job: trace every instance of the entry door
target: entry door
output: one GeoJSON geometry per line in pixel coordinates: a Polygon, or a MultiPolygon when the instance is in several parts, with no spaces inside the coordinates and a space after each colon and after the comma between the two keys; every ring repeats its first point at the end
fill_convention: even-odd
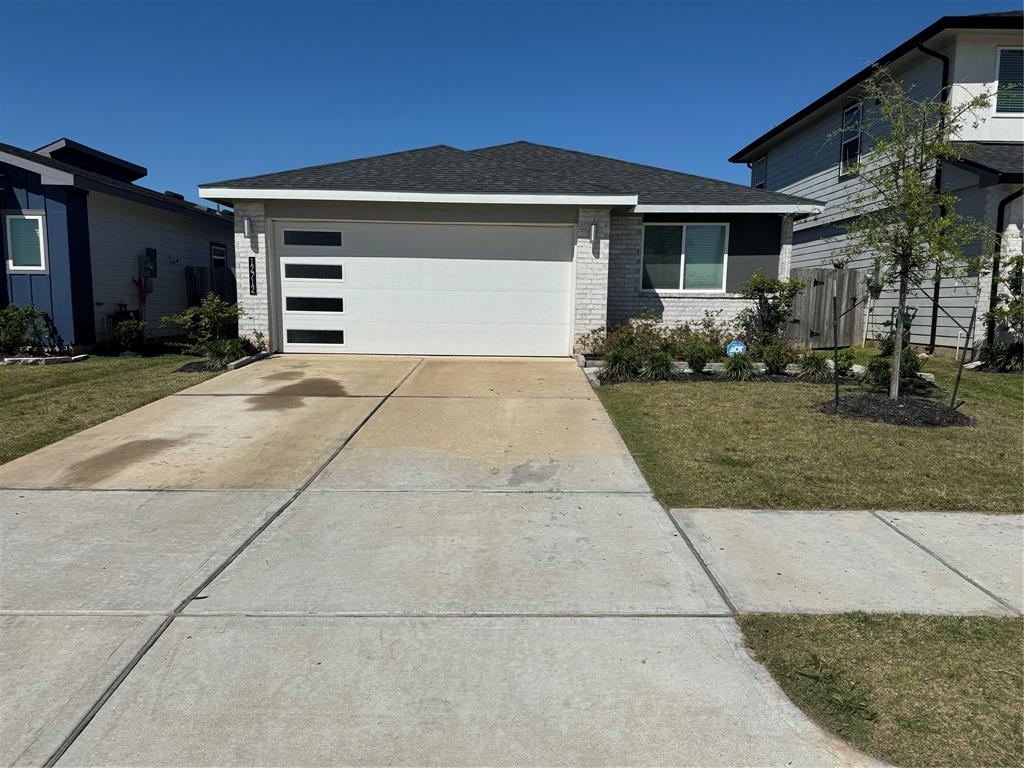
{"type": "Polygon", "coordinates": [[[283,349],[287,352],[339,352],[373,354],[568,356],[571,343],[573,226],[355,222],[323,222],[275,221],[275,242],[281,266],[283,349]]]}

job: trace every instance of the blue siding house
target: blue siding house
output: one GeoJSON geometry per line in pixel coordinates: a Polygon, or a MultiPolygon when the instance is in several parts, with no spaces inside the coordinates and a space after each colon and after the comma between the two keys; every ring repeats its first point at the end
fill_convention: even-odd
{"type": "Polygon", "coordinates": [[[0,304],[32,305],[49,313],[64,343],[81,349],[110,339],[113,314],[128,310],[145,320],[149,336],[173,333],[174,329],[160,327],[160,316],[177,312],[196,300],[197,291],[228,285],[233,300],[233,215],[187,201],[179,194],[148,189],[135,183],[147,174],[146,168],[65,138],[32,151],[0,143],[0,247],[4,252],[0,264],[0,304]]]}

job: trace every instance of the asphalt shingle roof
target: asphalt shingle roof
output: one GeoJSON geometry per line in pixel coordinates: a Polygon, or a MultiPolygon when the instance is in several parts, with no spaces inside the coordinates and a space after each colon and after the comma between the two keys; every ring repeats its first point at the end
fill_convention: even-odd
{"type": "Polygon", "coordinates": [[[963,154],[957,164],[978,169],[992,173],[999,177],[999,181],[1009,183],[1020,182],[1024,176],[1024,142],[997,142],[970,141],[957,143],[963,154]]]}
{"type": "Polygon", "coordinates": [[[90,182],[101,187],[108,187],[114,192],[125,192],[143,198],[151,200],[162,207],[177,208],[190,213],[205,215],[223,220],[232,218],[230,212],[221,213],[200,204],[178,199],[154,190],[110,177],[50,158],[46,156],[8,144],[0,143],[0,151],[70,174],[79,179],[90,182]]]}
{"type": "Polygon", "coordinates": [[[199,186],[209,188],[373,191],[485,194],[638,195],[641,204],[808,204],[814,201],[722,181],[575,151],[522,141],[467,151],[442,145],[291,170],[213,182],[199,186]]]}

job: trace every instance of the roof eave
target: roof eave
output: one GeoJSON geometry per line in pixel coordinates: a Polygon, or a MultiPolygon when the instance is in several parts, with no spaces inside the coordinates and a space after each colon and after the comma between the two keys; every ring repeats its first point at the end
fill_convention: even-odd
{"type": "Polygon", "coordinates": [[[502,204],[521,205],[530,204],[553,205],[621,206],[632,206],[638,203],[637,195],[587,194],[524,194],[502,193],[450,193],[389,191],[276,188],[253,189],[209,186],[202,186],[198,188],[199,196],[209,200],[225,203],[252,200],[316,200],[325,201],[437,203],[456,204],[502,204]]]}
{"type": "Polygon", "coordinates": [[[823,204],[813,203],[732,204],[664,204],[653,203],[636,205],[633,210],[637,213],[761,213],[799,215],[811,215],[819,213],[823,210],[823,204]]]}
{"type": "Polygon", "coordinates": [[[760,155],[763,146],[816,112],[827,104],[850,90],[869,77],[877,66],[885,66],[901,58],[941,32],[952,29],[1022,29],[1021,17],[987,18],[983,16],[944,16],[894,49],[890,51],[831,90],[754,140],[728,159],[733,163],[750,163],[760,155]]]}

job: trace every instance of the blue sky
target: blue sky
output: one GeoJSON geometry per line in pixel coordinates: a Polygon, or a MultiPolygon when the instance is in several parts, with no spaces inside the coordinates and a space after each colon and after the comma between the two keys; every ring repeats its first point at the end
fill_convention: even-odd
{"type": "Polygon", "coordinates": [[[659,2],[507,2],[496,0],[383,2],[89,0],[81,2],[0,0],[0,140],[31,149],[64,135],[148,167],[147,187],[175,190],[195,199],[197,183],[442,143],[468,149],[522,138],[747,183],[748,171],[726,161],[740,147],[942,15],[1007,10],[1013,3],[936,0],[862,0],[858,3],[738,0],[659,2]]]}

